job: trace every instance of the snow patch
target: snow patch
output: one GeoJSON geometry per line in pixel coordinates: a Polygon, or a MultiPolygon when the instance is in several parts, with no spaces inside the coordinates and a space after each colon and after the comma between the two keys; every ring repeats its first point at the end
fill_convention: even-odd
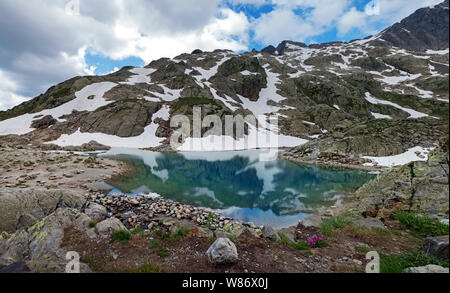
{"type": "Polygon", "coordinates": [[[373,162],[364,164],[366,166],[374,166],[375,164],[379,166],[391,167],[393,166],[404,165],[414,161],[427,161],[429,152],[434,148],[425,148],[418,146],[416,146],[401,154],[390,156],[381,157],[363,156],[362,158],[371,160],[373,162]]]}
{"type": "Polygon", "coordinates": [[[378,99],[373,97],[369,92],[366,92],[365,97],[367,101],[373,104],[382,104],[391,106],[399,109],[410,114],[410,118],[416,118],[429,117],[429,115],[427,114],[416,111],[409,108],[406,108],[392,102],[378,99]]]}
{"type": "Polygon", "coordinates": [[[392,119],[392,117],[391,116],[378,113],[371,112],[371,113],[374,117],[376,119],[392,119]]]}

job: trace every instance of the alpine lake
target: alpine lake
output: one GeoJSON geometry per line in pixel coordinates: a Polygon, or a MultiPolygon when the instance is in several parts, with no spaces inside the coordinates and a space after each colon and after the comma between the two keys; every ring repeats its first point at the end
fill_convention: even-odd
{"type": "Polygon", "coordinates": [[[375,175],[362,171],[297,164],[280,159],[268,160],[263,159],[264,150],[209,152],[163,153],[123,148],[114,148],[100,155],[125,161],[133,167],[133,171],[109,182],[114,188],[109,195],[124,194],[129,196],[146,195],[160,196],[165,198],[215,211],[227,217],[246,222],[252,222],[258,225],[269,225],[275,228],[279,228],[295,225],[301,220],[313,215],[318,210],[336,205],[346,196],[375,177],[375,175]]]}

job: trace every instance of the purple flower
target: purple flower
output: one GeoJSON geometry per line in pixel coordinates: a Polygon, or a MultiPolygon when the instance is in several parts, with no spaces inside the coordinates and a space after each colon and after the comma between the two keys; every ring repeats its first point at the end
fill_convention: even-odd
{"type": "Polygon", "coordinates": [[[315,235],[313,236],[312,237],[308,239],[308,243],[312,246],[315,247],[317,245],[317,241],[323,241],[324,239],[318,236],[315,235]]]}

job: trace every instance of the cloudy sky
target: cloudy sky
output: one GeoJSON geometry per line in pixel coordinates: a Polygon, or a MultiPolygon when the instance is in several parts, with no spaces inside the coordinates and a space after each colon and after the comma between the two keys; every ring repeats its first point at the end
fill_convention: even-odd
{"type": "Polygon", "coordinates": [[[376,33],[407,16],[419,8],[436,4],[442,0],[0,0],[0,110],[7,109],[43,92],[49,87],[77,75],[105,74],[126,65],[141,66],[161,57],[172,57],[199,48],[203,50],[228,49],[240,52],[254,48],[259,49],[271,44],[275,45],[285,39],[313,43],[318,43],[339,40],[347,41],[376,33]]]}

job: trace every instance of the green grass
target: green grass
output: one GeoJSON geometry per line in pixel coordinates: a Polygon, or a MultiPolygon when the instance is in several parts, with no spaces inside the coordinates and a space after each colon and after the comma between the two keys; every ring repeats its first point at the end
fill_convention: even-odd
{"type": "Polygon", "coordinates": [[[159,229],[156,229],[152,231],[152,233],[153,235],[161,237],[163,241],[171,242],[175,242],[178,241],[189,234],[190,230],[190,229],[185,227],[181,227],[174,232],[175,233],[170,234],[159,229]]]}
{"type": "Polygon", "coordinates": [[[130,240],[132,236],[132,235],[129,231],[121,230],[114,233],[110,240],[111,243],[118,241],[122,242],[126,242],[130,240]]]}
{"type": "Polygon", "coordinates": [[[146,237],[150,235],[150,233],[146,232],[139,226],[135,227],[132,231],[131,229],[131,233],[134,235],[137,235],[141,237],[146,237]]]}
{"type": "Polygon", "coordinates": [[[167,248],[163,247],[161,248],[157,251],[157,255],[163,258],[169,256],[169,250],[168,252],[167,248]]]}
{"type": "Polygon", "coordinates": [[[380,257],[380,273],[401,273],[407,268],[412,267],[425,266],[431,264],[439,265],[444,267],[448,267],[449,265],[448,261],[439,260],[434,258],[429,257],[421,252],[408,252],[406,253],[389,255],[381,254],[380,257]]]}
{"type": "Polygon", "coordinates": [[[427,217],[405,212],[399,212],[395,214],[397,219],[401,224],[423,236],[440,236],[449,234],[449,226],[441,223],[437,220],[427,217]]]}
{"type": "Polygon", "coordinates": [[[70,95],[71,91],[71,89],[69,88],[63,88],[53,93],[52,96],[56,99],[70,95]]]}
{"type": "Polygon", "coordinates": [[[159,241],[156,239],[152,239],[150,242],[149,247],[150,249],[154,249],[158,247],[159,247],[159,241]]]}
{"type": "Polygon", "coordinates": [[[294,242],[284,236],[281,236],[281,238],[279,242],[282,244],[287,245],[295,249],[302,250],[306,250],[312,248],[307,242],[294,242]]]}
{"type": "Polygon", "coordinates": [[[339,217],[333,217],[325,221],[320,224],[320,228],[323,234],[326,235],[330,235],[334,233],[336,229],[337,230],[351,225],[351,221],[347,219],[339,217]]]}
{"type": "Polygon", "coordinates": [[[92,221],[89,223],[89,228],[95,228],[96,226],[96,222],[92,221]]]}

